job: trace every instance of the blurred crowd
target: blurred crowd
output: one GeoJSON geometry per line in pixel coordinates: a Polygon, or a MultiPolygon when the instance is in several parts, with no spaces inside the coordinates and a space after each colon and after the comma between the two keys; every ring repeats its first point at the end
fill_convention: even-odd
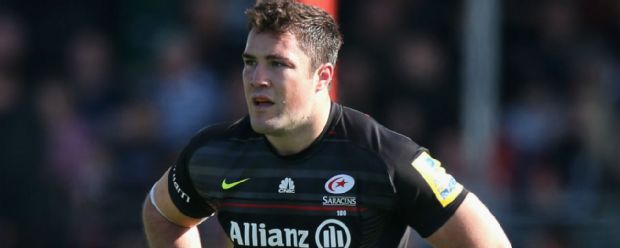
{"type": "MultiPolygon", "coordinates": [[[[245,107],[241,87],[242,54],[247,30],[243,12],[253,1],[188,0],[82,1],[73,0],[43,1],[37,5],[9,0],[0,5],[0,247],[144,247],[140,216],[141,203],[154,181],[170,166],[189,138],[203,126],[244,116],[245,107]]],[[[494,192],[484,200],[498,216],[515,247],[595,247],[620,245],[620,194],[620,2],[601,0],[503,0],[501,10],[499,118],[500,125],[487,186],[494,192]]],[[[461,119],[463,11],[466,1],[398,0],[339,1],[338,17],[345,39],[338,66],[338,102],[360,110],[429,148],[458,179],[468,182],[463,153],[461,119]]]]}

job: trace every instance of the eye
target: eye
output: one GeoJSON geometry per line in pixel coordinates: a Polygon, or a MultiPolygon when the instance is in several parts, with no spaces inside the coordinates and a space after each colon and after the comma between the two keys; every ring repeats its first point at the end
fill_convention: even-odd
{"type": "Polygon", "coordinates": [[[271,64],[272,66],[277,67],[290,67],[286,64],[278,61],[272,61],[271,64]]]}
{"type": "Polygon", "coordinates": [[[251,59],[244,59],[243,62],[245,66],[254,66],[256,63],[256,61],[251,59]]]}

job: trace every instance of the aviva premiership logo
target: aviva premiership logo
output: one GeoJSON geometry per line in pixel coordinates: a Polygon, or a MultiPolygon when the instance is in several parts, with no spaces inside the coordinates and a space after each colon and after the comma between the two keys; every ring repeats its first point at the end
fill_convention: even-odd
{"type": "Polygon", "coordinates": [[[314,232],[314,239],[311,238],[311,234],[309,230],[305,230],[292,228],[268,228],[265,223],[239,223],[234,221],[230,221],[230,225],[229,236],[232,242],[240,246],[267,247],[303,247],[307,248],[311,247],[326,248],[349,248],[351,243],[351,234],[347,226],[341,221],[334,219],[327,219],[320,224],[314,232]],[[315,243],[311,246],[312,240],[315,243]]]}
{"type": "Polygon", "coordinates": [[[444,207],[453,202],[463,189],[463,187],[449,174],[445,170],[441,165],[441,163],[433,158],[427,153],[423,151],[411,164],[421,175],[432,190],[436,198],[441,204],[444,207]]]}

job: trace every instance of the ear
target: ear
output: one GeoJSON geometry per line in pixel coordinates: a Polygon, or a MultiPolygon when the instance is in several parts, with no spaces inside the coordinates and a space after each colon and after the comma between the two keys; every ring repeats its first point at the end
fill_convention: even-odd
{"type": "Polygon", "coordinates": [[[315,87],[316,92],[329,89],[329,86],[332,80],[334,75],[335,69],[334,65],[330,63],[326,63],[324,64],[320,65],[315,74],[318,78],[316,89],[315,87]]]}

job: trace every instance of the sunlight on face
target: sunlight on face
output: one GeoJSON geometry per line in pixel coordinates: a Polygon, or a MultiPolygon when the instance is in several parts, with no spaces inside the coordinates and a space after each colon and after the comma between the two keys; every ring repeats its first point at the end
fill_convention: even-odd
{"type": "Polygon", "coordinates": [[[275,136],[284,134],[307,125],[313,117],[314,105],[316,98],[316,86],[318,79],[315,73],[310,72],[311,59],[300,48],[295,36],[289,33],[277,35],[272,33],[258,33],[250,31],[243,56],[244,64],[243,77],[245,97],[252,126],[256,132],[275,136]]]}

